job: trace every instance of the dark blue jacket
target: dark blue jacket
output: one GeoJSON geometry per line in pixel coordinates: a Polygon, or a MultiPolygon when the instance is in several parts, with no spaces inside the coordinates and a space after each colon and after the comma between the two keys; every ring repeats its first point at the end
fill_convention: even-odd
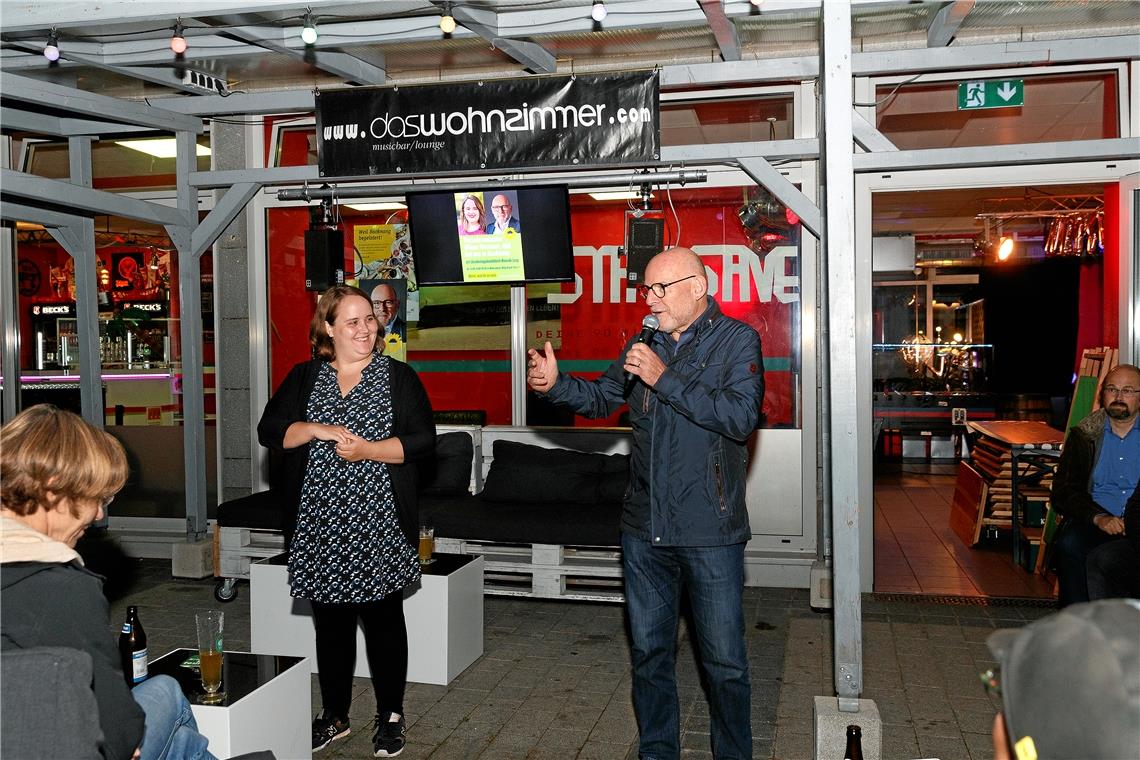
{"type": "Polygon", "coordinates": [[[627,394],[623,363],[632,341],[603,375],[592,382],[562,373],[548,395],[552,401],[569,406],[586,417],[608,416],[624,402],[629,403],[633,442],[630,485],[626,495],[621,530],[660,546],[711,546],[745,542],[751,538],[745,495],[747,456],[746,442],[759,423],[764,387],[760,337],[750,325],[724,315],[710,296],[706,311],[688,329],[675,353],[673,338],[657,332],[650,345],[668,367],[652,390],[636,379],[627,394]]]}

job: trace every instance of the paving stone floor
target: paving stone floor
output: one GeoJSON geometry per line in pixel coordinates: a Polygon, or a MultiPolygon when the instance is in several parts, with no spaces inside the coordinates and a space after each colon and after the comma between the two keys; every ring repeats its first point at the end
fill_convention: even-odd
{"type": "MultiPolygon", "coordinates": [[[[485,597],[485,654],[447,687],[409,683],[406,698],[409,743],[402,757],[438,760],[486,758],[615,759],[636,758],[636,727],[630,701],[629,656],[622,605],[485,597]]],[[[990,727],[996,705],[984,691],[977,675],[991,664],[984,640],[997,627],[1018,627],[1051,611],[1039,602],[1002,600],[986,605],[956,599],[866,595],[863,604],[864,697],[875,700],[883,718],[883,758],[990,759],[990,727]]],[[[810,609],[806,590],[748,588],[745,595],[753,698],[754,757],[793,760],[813,757],[813,697],[832,694],[831,614],[810,609]]],[[[226,611],[227,649],[249,650],[248,585],[239,586],[239,599],[226,605],[213,600],[213,580],[171,579],[169,561],[132,561],[127,580],[115,584],[111,621],[120,623],[128,603],[138,605],[154,656],[194,641],[194,612],[219,607],[226,611]]],[[[684,625],[679,636],[678,668],[685,758],[710,758],[708,712],[684,625]]],[[[369,680],[356,679],[351,735],[318,754],[317,758],[370,758],[374,705],[369,680]]],[[[313,676],[313,706],[319,706],[319,693],[313,676]]]]}

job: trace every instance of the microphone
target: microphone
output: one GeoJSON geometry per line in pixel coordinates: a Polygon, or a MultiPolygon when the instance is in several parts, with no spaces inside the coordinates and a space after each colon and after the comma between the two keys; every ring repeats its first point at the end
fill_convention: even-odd
{"type": "MultiPolygon", "coordinates": [[[[659,319],[654,314],[647,314],[642,321],[642,329],[634,343],[648,343],[651,339],[653,335],[658,329],[660,325],[659,319]]],[[[630,372],[626,370],[625,375],[626,384],[630,382],[634,379],[634,375],[630,372]]]]}

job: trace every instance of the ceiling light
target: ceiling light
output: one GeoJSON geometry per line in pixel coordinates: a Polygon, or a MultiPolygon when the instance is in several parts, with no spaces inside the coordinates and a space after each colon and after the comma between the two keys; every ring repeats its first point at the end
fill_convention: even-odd
{"type": "Polygon", "coordinates": [[[439,27],[444,34],[450,34],[454,32],[456,28],[456,22],[451,11],[451,5],[449,2],[445,7],[444,13],[440,16],[439,27]]]}
{"type": "MultiPolygon", "coordinates": [[[[607,191],[605,192],[590,192],[589,194],[593,199],[601,201],[618,200],[641,200],[643,196],[639,191],[607,191]]],[[[653,194],[650,194],[650,199],[654,198],[653,194]]]]}
{"type": "Polygon", "coordinates": [[[591,18],[598,23],[604,21],[608,14],[608,11],[603,0],[593,0],[591,12],[591,18]]]}
{"type": "Polygon", "coordinates": [[[1003,236],[1000,241],[997,253],[997,257],[999,261],[1004,261],[1008,259],[1013,252],[1014,244],[1014,239],[1008,236],[1003,236]]]}
{"type": "Polygon", "coordinates": [[[301,40],[307,45],[314,45],[318,39],[318,35],[316,27],[316,23],[312,14],[307,12],[304,17],[303,26],[300,33],[301,40]]]}
{"type": "MultiPolygon", "coordinates": [[[[148,154],[160,158],[175,158],[177,154],[177,145],[176,138],[146,138],[115,141],[117,145],[148,154]]],[[[196,156],[207,156],[211,155],[210,147],[196,143],[196,156]]]]}
{"type": "Polygon", "coordinates": [[[752,6],[758,7],[763,4],[763,0],[750,0],[752,6]]]}
{"type": "Polygon", "coordinates": [[[178,55],[182,55],[186,52],[188,45],[183,35],[184,27],[180,22],[176,22],[170,43],[170,47],[173,52],[178,55]]]}
{"type": "Polygon", "coordinates": [[[52,28],[47,42],[43,50],[43,54],[46,59],[51,62],[56,62],[60,57],[60,51],[58,45],[58,36],[56,30],[52,28]]]}
{"type": "Polygon", "coordinates": [[[342,204],[347,208],[359,211],[387,211],[402,210],[407,208],[406,204],[398,202],[364,202],[366,203],[342,204]]]}

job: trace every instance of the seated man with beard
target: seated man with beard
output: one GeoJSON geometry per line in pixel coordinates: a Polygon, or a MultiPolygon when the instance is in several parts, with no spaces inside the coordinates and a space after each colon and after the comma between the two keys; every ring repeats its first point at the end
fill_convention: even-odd
{"type": "Polygon", "coordinates": [[[1140,479],[1140,426],[1136,423],[1140,412],[1140,369],[1132,365],[1118,365],[1106,376],[1102,390],[1101,407],[1069,430],[1054,478],[1051,493],[1053,507],[1064,518],[1055,544],[1055,558],[1060,584],[1059,599],[1061,606],[1089,600],[1086,565],[1089,554],[1098,547],[1109,542],[1125,540],[1124,507],[1140,479]]]}

